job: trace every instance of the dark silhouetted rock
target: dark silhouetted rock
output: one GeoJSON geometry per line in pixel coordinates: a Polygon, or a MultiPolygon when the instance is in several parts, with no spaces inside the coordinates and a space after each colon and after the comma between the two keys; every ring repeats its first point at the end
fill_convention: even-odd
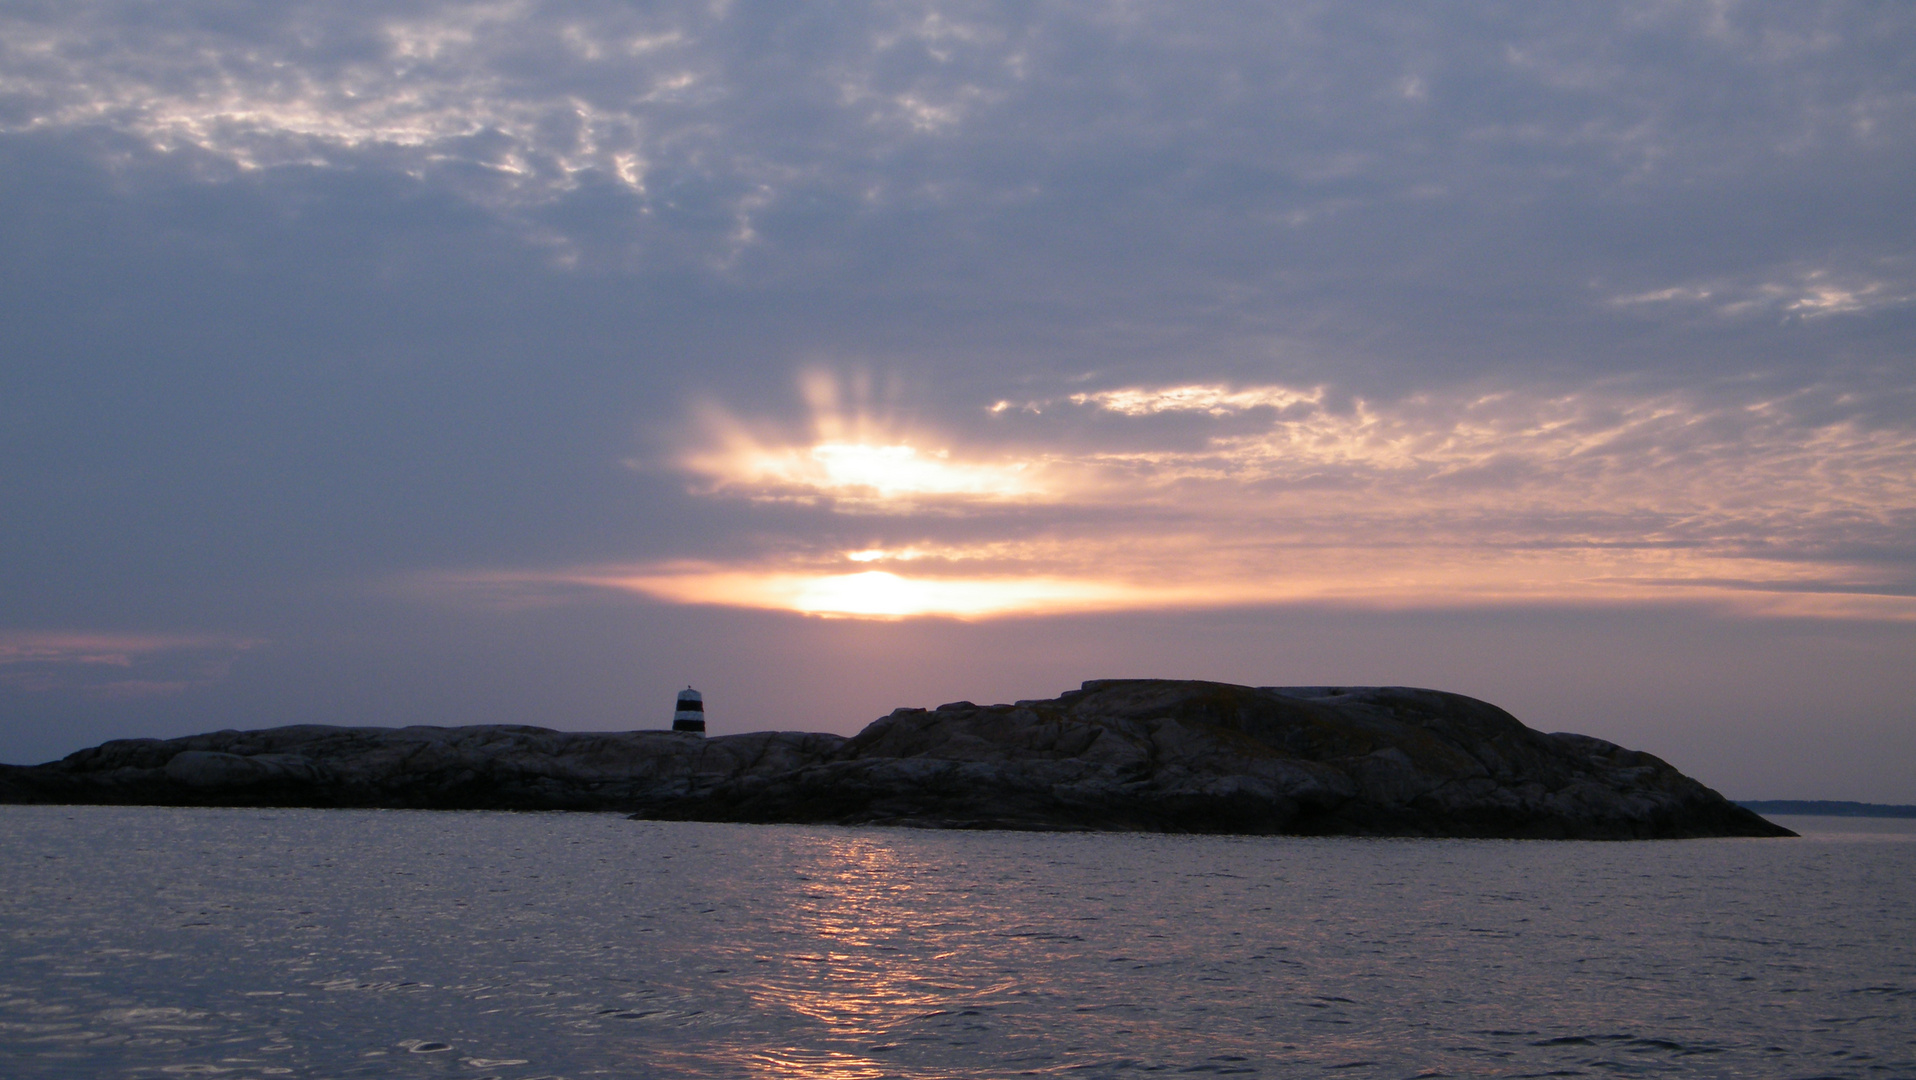
{"type": "Polygon", "coordinates": [[[1586,736],[1537,733],[1494,706],[1459,695],[1408,688],[1258,688],[1190,681],[1100,680],[1055,699],[985,707],[967,702],[892,712],[854,737],[772,731],[707,739],[673,732],[562,733],[534,727],[380,728],[293,727],[166,740],[119,740],[36,767],[0,767],[0,801],[280,806],[623,810],[653,819],[898,825],[962,828],[1608,839],[1793,835],[1683,775],[1658,758],[1586,736]]]}

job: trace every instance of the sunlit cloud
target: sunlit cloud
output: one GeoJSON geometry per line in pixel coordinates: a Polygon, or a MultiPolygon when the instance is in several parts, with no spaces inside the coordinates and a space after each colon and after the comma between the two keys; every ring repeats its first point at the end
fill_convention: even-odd
{"type": "Polygon", "coordinates": [[[108,128],[136,136],[161,153],[189,147],[243,170],[289,165],[340,165],[342,155],[384,155],[384,165],[417,175],[476,167],[506,190],[536,197],[575,188],[582,173],[597,174],[642,194],[647,156],[646,112],[695,92],[701,74],[688,68],[681,34],[670,31],[647,36],[624,24],[541,28],[528,41],[528,3],[446,4],[365,27],[318,11],[291,13],[268,40],[248,39],[239,28],[224,33],[210,20],[141,31],[136,45],[103,8],[89,16],[47,23],[21,17],[1,20],[6,40],[0,90],[15,102],[15,116],[0,131],[108,128]],[[542,50],[550,36],[553,50],[588,69],[622,76],[615,95],[604,80],[541,91],[497,68],[542,50]]]}
{"type": "Polygon", "coordinates": [[[1032,458],[1000,455],[962,456],[943,444],[935,432],[914,429],[874,408],[869,401],[848,400],[837,377],[815,371],[801,380],[809,407],[808,434],[795,442],[773,426],[752,427],[716,405],[699,410],[693,448],[679,457],[680,468],[704,480],[711,490],[770,500],[827,501],[844,510],[890,508],[946,502],[1011,501],[1047,498],[1043,462],[1032,458]]]}
{"type": "Polygon", "coordinates": [[[883,560],[902,561],[910,561],[925,557],[928,553],[916,547],[908,547],[894,550],[876,548],[845,552],[845,557],[854,562],[863,563],[883,560]]]}
{"type": "MultiPolygon", "coordinates": [[[[1610,20],[1511,19],[1498,24],[1506,47],[1479,70],[1417,71],[1455,47],[1440,20],[1386,20],[1355,36],[1336,7],[1204,12],[1143,5],[952,9],[947,5],[853,5],[822,18],[689,0],[651,4],[431,0],[394,7],[292,3],[244,11],[94,0],[0,11],[0,132],[109,131],[162,156],[185,151],[242,173],[285,166],[400,173],[515,212],[607,186],[636,200],[639,212],[707,231],[708,256],[759,240],[765,214],[816,197],[873,205],[1001,208],[1030,200],[1074,153],[1128,150],[1148,206],[1193,208],[1179,193],[1196,181],[1232,211],[1175,219],[1167,236],[1272,223],[1296,228],[1393,199],[1447,198],[1498,179],[1458,149],[1504,144],[1549,150],[1553,168],[1636,188],[1654,176],[1681,184],[1780,151],[1739,126],[1793,135],[1782,152],[1877,143],[1908,124],[1909,96],[1829,50],[1772,50],[1803,30],[1788,12],[1745,9],[1729,20],[1748,41],[1730,46],[1715,20],[1627,9],[1610,20]],[[1690,79],[1722,91],[1790,84],[1793,94],[1741,93],[1746,113],[1727,118],[1690,79]],[[1661,62],[1662,52],[1617,47],[1650,32],[1678,57],[1737,55],[1732,68],[1661,62]],[[948,146],[977,151],[970,160],[1053,162],[1033,170],[950,168],[965,157],[913,159],[948,146]],[[761,41],[788,36],[802,63],[763,64],[761,41]],[[1244,214],[1236,177],[1258,177],[1259,206],[1244,214]],[[1168,114],[1208,100],[1202,123],[1166,125],[1168,114]],[[1084,65],[1083,61],[1125,49],[1127,64],[1084,65]],[[1405,127],[1404,108],[1421,109],[1422,122],[1405,127]]],[[[1879,302],[1841,282],[1787,300],[1817,314],[1879,302]]]]}
{"type": "Polygon", "coordinates": [[[694,456],[686,461],[691,470],[712,476],[722,486],[765,493],[802,492],[833,495],[850,502],[946,497],[1008,499],[1037,493],[1028,462],[990,463],[953,460],[949,449],[923,450],[909,443],[849,443],[821,442],[802,447],[767,447],[748,441],[738,441],[716,454],[694,456]]]}
{"type": "Polygon", "coordinates": [[[1338,516],[1488,513],[1505,521],[1629,519],[1617,540],[1722,538],[1726,531],[1770,538],[1780,516],[1800,523],[1832,515],[1889,524],[1916,510],[1916,431],[1870,421],[1853,397],[1806,390],[1709,402],[1685,393],[1637,394],[1601,386],[1548,396],[1514,391],[1332,401],[1321,387],[1189,385],[1161,389],[1136,387],[1072,395],[1062,402],[1128,419],[1173,412],[1218,419],[1263,406],[1273,410],[1261,426],[1232,425],[1191,444],[1142,445],[1122,431],[1105,433],[1124,446],[1086,444],[1054,410],[1055,428],[1029,424],[986,451],[921,450],[912,441],[937,437],[890,429],[862,414],[847,414],[832,397],[813,393],[811,434],[782,442],[772,429],[756,434],[728,414],[713,411],[681,465],[709,481],[711,494],[848,499],[859,509],[901,511],[949,501],[1006,500],[1070,508],[1185,509],[1201,516],[1320,515],[1327,498],[1338,498],[1338,516]],[[1647,518],[1681,533],[1642,535],[1647,518]]]}
{"type": "Polygon", "coordinates": [[[1786,272],[1771,277],[1724,279],[1689,283],[1610,297],[1611,304],[1626,308],[1692,308],[1730,319],[1764,316],[1813,320],[1831,316],[1865,315],[1916,303],[1916,282],[1905,267],[1898,268],[1846,269],[1822,267],[1786,272]]]}
{"type": "Polygon", "coordinates": [[[1284,409],[1298,405],[1316,405],[1323,400],[1324,392],[1321,387],[1306,391],[1280,386],[1268,386],[1237,389],[1222,385],[1196,384],[1153,389],[1129,388],[1071,395],[1068,400],[1077,405],[1089,405],[1128,416],[1138,416],[1166,412],[1200,412],[1221,416],[1256,408],[1284,409]]]}
{"type": "Polygon", "coordinates": [[[671,602],[769,608],[814,615],[887,618],[928,615],[973,618],[1032,612],[1076,612],[1157,606],[1155,590],[1108,581],[1038,575],[965,577],[908,576],[884,570],[806,573],[691,566],[662,567],[635,574],[579,578],[579,582],[642,593],[671,602]]]}
{"type": "MultiPolygon", "coordinates": [[[[1719,395],[1718,401],[1597,386],[1547,396],[1506,391],[1369,401],[1313,387],[1198,385],[1120,387],[1040,402],[985,456],[890,454],[917,436],[846,403],[823,376],[812,377],[809,433],[780,445],[771,426],[749,440],[730,416],[703,429],[714,445],[681,459],[710,499],[814,499],[878,542],[836,545],[829,535],[779,535],[761,556],[474,575],[441,583],[463,588],[616,589],[677,603],[755,607],[840,617],[997,616],[1298,603],[1383,607],[1701,602],[1765,616],[1916,619],[1916,554],[1906,542],[1916,518],[1916,430],[1870,421],[1851,397],[1807,389],[1775,397],[1719,395]],[[1154,445],[1147,421],[1170,412],[1215,429],[1193,445],[1187,430],[1154,445]],[[870,452],[850,468],[834,455],[849,445],[870,452]],[[1072,410],[1111,420],[1086,429],[1072,410]]],[[[1005,412],[981,410],[986,435],[1005,412]]]]}
{"type": "MultiPolygon", "coordinates": [[[[425,3],[369,17],[354,8],[290,5],[255,19],[220,20],[187,8],[162,10],[111,3],[73,4],[56,16],[27,11],[0,13],[0,133],[111,130],[165,156],[191,150],[208,162],[241,172],[287,167],[388,170],[449,188],[485,205],[513,209],[544,205],[595,183],[621,189],[647,213],[690,209],[697,220],[731,218],[720,245],[735,248],[756,240],[756,216],[816,166],[782,161],[771,141],[734,140],[735,106],[763,73],[740,71],[728,36],[739,23],[722,4],[575,5],[560,13],[537,0],[425,3]]],[[[806,80],[825,121],[877,141],[946,135],[1004,95],[1003,29],[907,11],[869,17],[875,33],[806,80]],[[902,88],[890,74],[899,55],[933,64],[902,88]]]]}
{"type": "MultiPolygon", "coordinates": [[[[1445,603],[1696,594],[1742,604],[1902,605],[1916,501],[1907,401],[1875,411],[1814,386],[1767,398],[1723,383],[1652,392],[1588,374],[1624,370],[1625,338],[1597,334],[1554,389],[1527,382],[1503,317],[1513,287],[1542,272],[1539,317],[1678,323],[1753,335],[1767,318],[1835,334],[1916,301],[1916,278],[1894,240],[1832,248],[1817,221],[1768,223],[1745,270],[1700,271],[1689,249],[1634,239],[1613,259],[1515,225],[1498,207],[1586,211],[1618,228],[1743,172],[1762,186],[1817,152],[1890,174],[1914,113],[1867,47],[1780,48],[1823,23],[1778,9],[1504,20],[1489,51],[1433,20],[1386,20],[1355,34],[1333,7],[1257,16],[1145,7],[1004,10],[884,4],[814,21],[697,2],[633,6],[489,0],[364,11],[295,3],[255,18],[105,1],[0,12],[0,133],[71,134],[83,152],[183,163],[212,181],[276,168],[406,177],[483,203],[540,236],[611,236],[609,266],[675,274],[681,255],[726,272],[763,253],[766,277],[857,298],[901,272],[922,328],[904,351],[950,359],[940,395],[976,395],[968,406],[835,373],[807,376],[798,421],[713,399],[643,468],[675,471],[699,500],[813,507],[829,528],[766,525],[755,551],[721,563],[579,568],[487,579],[500,603],[547,603],[553,589],[625,588],[670,599],[851,615],[956,614],[1299,601],[1445,603]],[[1420,345],[1367,373],[1351,312],[1386,320],[1394,298],[1444,298],[1461,278],[1460,328],[1490,355],[1428,385],[1405,386],[1420,345]],[[1021,373],[964,358],[983,326],[1028,300],[1049,326],[1088,313],[1054,354],[1025,344],[1021,373]],[[1304,325],[1279,378],[1226,381],[1216,370],[1252,371],[1240,346],[1288,319],[1304,325]],[[1796,87],[1789,95],[1746,93],[1727,115],[1697,80],[1734,88],[1796,87]],[[1209,337],[1164,338],[1195,311],[1218,314],[1209,337]],[[765,65],[761,43],[789,35],[803,62],[765,65]],[[1508,246],[1458,244],[1441,220],[1474,237],[1527,237],[1508,246]],[[1118,342],[1132,324],[1174,350],[1118,342]],[[1377,257],[1402,264],[1380,293],[1377,257]]],[[[1843,197],[1900,198],[1900,188],[1825,182],[1843,197]]],[[[1440,344],[1427,328],[1394,324],[1400,340],[1440,344]]],[[[1814,359],[1774,362],[1812,381],[1814,359]]],[[[771,343],[759,371],[788,362],[771,343]]]]}
{"type": "Polygon", "coordinates": [[[1338,539],[1300,534],[1254,542],[1222,536],[1081,535],[1032,549],[1020,563],[979,552],[998,572],[968,573],[953,563],[926,568],[878,562],[839,565],[776,556],[732,563],[686,561],[534,572],[516,571],[437,575],[426,585],[439,593],[510,589],[522,595],[564,596],[581,588],[625,592],[671,603],[755,608],[826,617],[883,618],[938,616],[962,619],[1307,604],[1374,610],[1488,607],[1543,604],[1618,605],[1696,602],[1747,615],[1916,621],[1916,589],[1787,561],[1729,557],[1677,547],[1622,547],[1569,543],[1550,549],[1516,548],[1449,538],[1422,544],[1379,544],[1353,530],[1338,539]]]}

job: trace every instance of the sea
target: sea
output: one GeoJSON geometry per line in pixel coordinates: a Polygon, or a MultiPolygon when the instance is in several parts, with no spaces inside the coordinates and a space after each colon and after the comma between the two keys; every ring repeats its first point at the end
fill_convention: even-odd
{"type": "Polygon", "coordinates": [[[1916,1077],[1916,820],[1782,818],[1803,837],[1617,843],[1025,833],[641,822],[604,814],[0,806],[0,1077],[39,1079],[692,1077],[953,1078],[1229,1075],[1280,1077],[1916,1077]]]}

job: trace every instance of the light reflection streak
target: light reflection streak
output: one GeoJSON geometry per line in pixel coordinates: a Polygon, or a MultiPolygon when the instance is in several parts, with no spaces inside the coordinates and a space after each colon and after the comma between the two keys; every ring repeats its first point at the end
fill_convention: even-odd
{"type": "Polygon", "coordinates": [[[910,1036],[913,1021],[999,1003],[1019,990],[1019,984],[951,949],[931,956],[939,963],[929,970],[921,963],[928,943],[976,933],[976,926],[953,919],[950,897],[923,897],[927,883],[951,869],[907,859],[882,840],[828,834],[805,838],[799,853],[808,878],[781,909],[775,933],[793,943],[794,951],[768,959],[764,975],[745,984],[756,1012],[779,1019],[778,1030],[794,1027],[784,1018],[799,1017],[847,1048],[769,1044],[743,1060],[753,1074],[775,1076],[805,1075],[847,1080],[899,1075],[883,1055],[910,1036]]]}

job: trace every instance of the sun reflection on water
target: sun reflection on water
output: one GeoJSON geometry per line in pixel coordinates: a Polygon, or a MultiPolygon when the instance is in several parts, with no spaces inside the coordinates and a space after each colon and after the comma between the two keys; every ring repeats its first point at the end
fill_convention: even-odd
{"type": "Polygon", "coordinates": [[[995,833],[631,822],[617,815],[11,807],[0,912],[23,931],[0,941],[0,1021],[14,1076],[255,1075],[266,1062],[300,1076],[490,1075],[512,1080],[559,1076],[954,1078],[1212,1073],[1472,1076],[1643,1073],[1690,1078],[1877,1071],[1909,1076],[1911,906],[1898,902],[1916,846],[1833,839],[1688,841],[1671,846],[1443,841],[995,833]]]}
{"type": "Polygon", "coordinates": [[[976,929],[955,917],[949,888],[936,888],[953,870],[906,859],[881,838],[816,834],[799,845],[806,873],[771,929],[794,948],[767,965],[769,974],[746,984],[756,1009],[772,1017],[795,1017],[857,1051],[823,1050],[817,1045],[765,1047],[745,1061],[757,1074],[771,1076],[817,1076],[847,1079],[897,1075],[883,1060],[903,1042],[925,1042],[910,1029],[919,1020],[948,1020],[998,1005],[1019,990],[1019,983],[956,944],[976,929]],[[947,943],[927,954],[927,942],[947,943]]]}

